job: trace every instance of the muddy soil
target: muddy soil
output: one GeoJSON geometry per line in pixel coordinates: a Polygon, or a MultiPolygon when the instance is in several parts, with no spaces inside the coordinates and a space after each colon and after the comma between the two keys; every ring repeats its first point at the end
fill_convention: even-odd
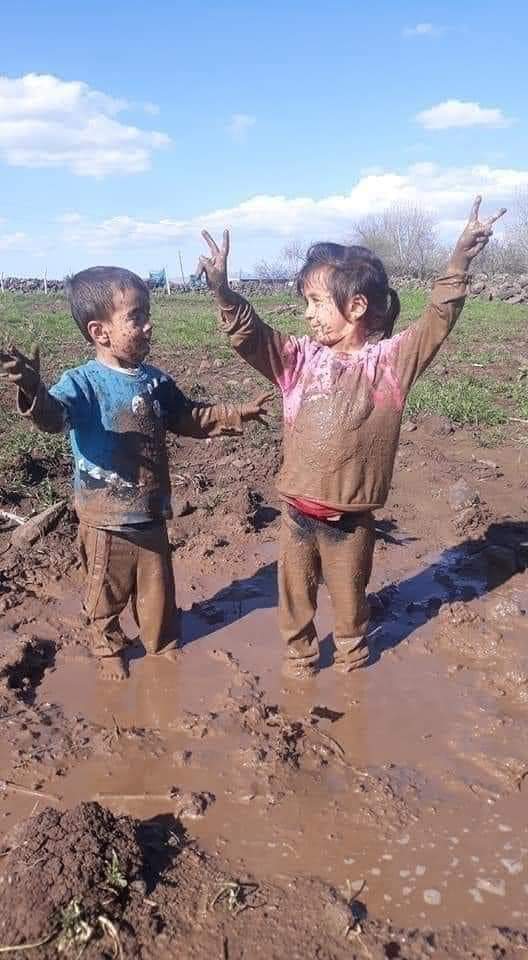
{"type": "Polygon", "coordinates": [[[232,878],[212,856],[207,856],[188,837],[178,820],[170,816],[141,821],[126,817],[117,818],[97,803],[85,803],[64,814],[49,808],[22,825],[9,837],[1,877],[0,931],[3,941],[18,945],[24,955],[36,950],[41,958],[81,954],[87,958],[118,957],[152,958],[174,956],[207,960],[213,957],[317,958],[332,960],[343,958],[434,957],[517,957],[528,948],[528,937],[521,931],[492,928],[479,931],[459,925],[441,933],[403,930],[388,923],[369,919],[362,901],[341,894],[317,879],[294,879],[286,885],[256,882],[250,877],[232,878]]]}
{"type": "MultiPolygon", "coordinates": [[[[317,678],[302,685],[281,678],[282,649],[276,626],[276,570],[279,506],[272,484],[281,454],[278,417],[269,432],[252,428],[242,441],[170,442],[175,514],[170,531],[185,641],[177,663],[147,657],[137,644],[128,682],[102,681],[84,647],[73,512],[68,511],[57,529],[29,550],[16,551],[0,533],[0,853],[0,946],[39,941],[61,924],[61,932],[27,956],[55,956],[63,927],[92,931],[85,955],[210,957],[518,957],[528,947],[528,722],[528,512],[526,497],[528,447],[484,449],[471,434],[433,417],[404,428],[390,501],[379,514],[372,591],[371,664],[346,679],[333,669],[330,602],[322,585],[318,618],[324,666],[317,678]],[[110,867],[127,885],[107,891],[110,867]]],[[[259,386],[236,360],[193,365],[175,372],[186,391],[222,397],[228,384],[249,396],[259,386]]],[[[57,491],[68,492],[68,470],[62,463],[52,476],[57,491]]],[[[131,617],[124,624],[134,637],[131,617]]]]}

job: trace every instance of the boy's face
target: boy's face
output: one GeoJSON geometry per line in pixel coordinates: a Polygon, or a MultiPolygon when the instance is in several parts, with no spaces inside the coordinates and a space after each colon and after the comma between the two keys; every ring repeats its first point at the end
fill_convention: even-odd
{"type": "Polygon", "coordinates": [[[149,353],[152,329],[149,298],[134,288],[128,288],[124,291],[116,290],[113,299],[114,306],[112,315],[105,320],[94,322],[91,334],[97,347],[101,348],[112,358],[125,367],[135,367],[143,361],[149,353]]]}
{"type": "Polygon", "coordinates": [[[349,322],[341,313],[336,306],[331,292],[328,287],[329,272],[328,268],[322,267],[311,272],[304,283],[304,295],[306,302],[305,318],[309,324],[314,337],[321,344],[331,347],[337,345],[349,331],[349,322]]]}

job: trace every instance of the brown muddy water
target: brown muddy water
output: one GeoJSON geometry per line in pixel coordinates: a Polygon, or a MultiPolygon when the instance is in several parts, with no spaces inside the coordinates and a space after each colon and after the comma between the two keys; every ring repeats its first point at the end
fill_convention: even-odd
{"type": "Polygon", "coordinates": [[[36,600],[24,604],[26,628],[32,644],[42,644],[42,664],[29,670],[30,682],[2,720],[0,761],[7,780],[36,792],[30,796],[7,787],[0,794],[0,833],[49,803],[61,808],[95,798],[116,813],[144,819],[165,813],[177,814],[207,852],[218,853],[237,871],[282,881],[299,876],[318,876],[350,896],[359,891],[371,914],[404,926],[438,926],[461,920],[477,926],[490,923],[521,927],[528,921],[528,723],[527,573],[522,572],[522,530],[500,530],[497,544],[478,543],[417,560],[402,530],[396,535],[405,560],[395,564],[390,545],[375,565],[371,666],[345,678],[332,668],[331,611],[324,586],[318,616],[324,666],[317,678],[301,684],[281,678],[282,649],[276,623],[276,545],[272,540],[253,547],[245,558],[245,578],[198,574],[191,563],[177,566],[184,643],[178,663],[138,655],[131,663],[131,679],[123,684],[101,680],[91,660],[59,644],[53,657],[46,655],[78,608],[77,587],[63,578],[54,605],[44,613],[36,600]],[[20,721],[26,725],[27,743],[20,739],[20,721]]]}

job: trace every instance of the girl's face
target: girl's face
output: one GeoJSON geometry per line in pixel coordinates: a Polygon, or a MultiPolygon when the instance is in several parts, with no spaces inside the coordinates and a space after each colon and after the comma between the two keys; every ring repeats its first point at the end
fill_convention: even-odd
{"type": "Polygon", "coordinates": [[[366,297],[360,294],[352,296],[346,306],[344,314],[340,312],[334,300],[329,285],[330,267],[322,266],[309,274],[304,284],[304,295],[306,302],[305,317],[311,328],[314,337],[318,342],[339,352],[354,352],[362,347],[367,340],[367,335],[363,321],[368,308],[366,297]]]}
{"type": "Polygon", "coordinates": [[[338,309],[335,303],[331,292],[328,287],[329,269],[323,266],[309,274],[304,284],[304,295],[306,303],[305,318],[309,325],[315,339],[320,343],[329,347],[337,345],[345,337],[349,330],[349,322],[338,309]]]}

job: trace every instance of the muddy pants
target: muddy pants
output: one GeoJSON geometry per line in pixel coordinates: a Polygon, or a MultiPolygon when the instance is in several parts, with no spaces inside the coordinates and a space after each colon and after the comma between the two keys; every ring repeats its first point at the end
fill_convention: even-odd
{"type": "Polygon", "coordinates": [[[318,664],[319,646],[313,618],[316,610],[318,585],[322,576],[332,600],[335,622],[334,638],[336,650],[335,659],[337,667],[346,671],[365,663],[368,658],[368,647],[366,637],[369,615],[366,590],[371,574],[375,537],[374,518],[371,512],[347,514],[338,522],[324,521],[305,516],[290,506],[285,505],[283,511],[279,565],[279,626],[287,645],[287,657],[292,667],[312,669],[318,664]]]}
{"type": "Polygon", "coordinates": [[[148,653],[154,654],[177,645],[175,598],[175,589],[166,524],[162,521],[139,525],[126,533],[110,531],[89,526],[81,522],[79,526],[79,545],[82,568],[86,579],[84,611],[95,635],[96,652],[102,655],[109,655],[122,648],[128,641],[120,626],[119,617],[130,599],[134,618],[140,630],[141,639],[148,653]]]}

